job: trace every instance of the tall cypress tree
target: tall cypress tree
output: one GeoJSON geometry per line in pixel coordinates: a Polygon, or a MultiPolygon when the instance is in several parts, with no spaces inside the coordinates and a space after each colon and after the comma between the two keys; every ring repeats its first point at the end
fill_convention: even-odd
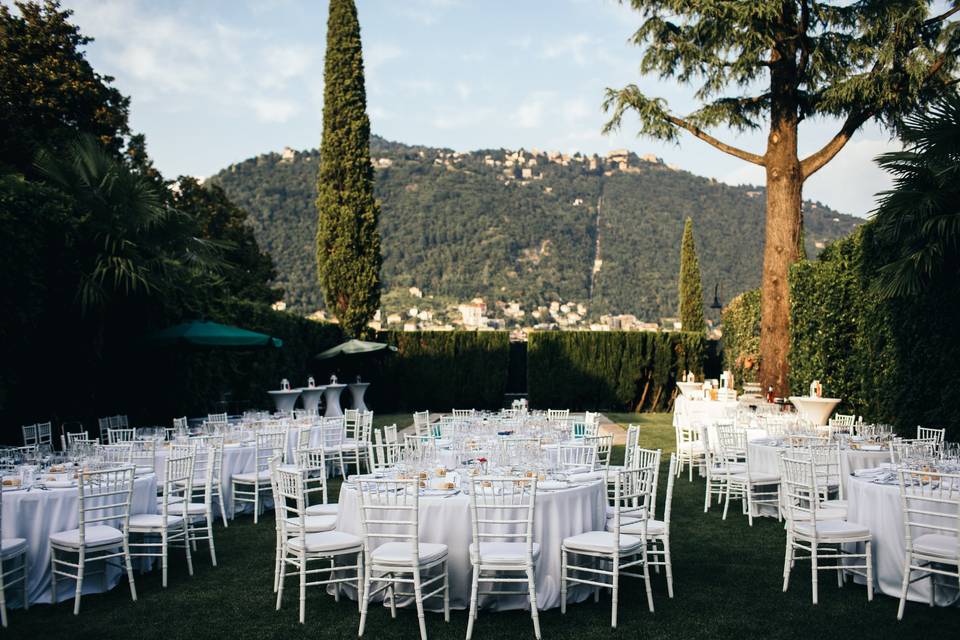
{"type": "Polygon", "coordinates": [[[318,276],[328,309],[335,313],[346,332],[356,337],[361,334],[379,306],[381,254],[378,226],[379,206],[374,197],[374,177],[369,152],[370,123],[366,111],[365,85],[359,22],[354,0],[330,0],[328,17],[322,138],[317,201],[318,216],[317,249],[318,276]]]}
{"type": "Polygon", "coordinates": [[[682,237],[681,250],[679,289],[679,312],[683,331],[700,332],[705,330],[701,276],[694,240],[692,220],[689,216],[686,220],[682,237]]]}

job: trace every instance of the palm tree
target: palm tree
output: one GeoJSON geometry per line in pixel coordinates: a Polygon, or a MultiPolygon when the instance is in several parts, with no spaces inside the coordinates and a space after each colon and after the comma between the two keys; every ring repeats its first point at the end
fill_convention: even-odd
{"type": "Polygon", "coordinates": [[[103,311],[113,298],[171,293],[188,285],[199,277],[211,284],[216,284],[221,266],[219,243],[196,238],[193,218],[167,205],[157,184],[148,177],[133,170],[90,136],[83,136],[70,143],[63,154],[41,151],[35,164],[46,181],[70,197],[73,202],[73,240],[76,244],[71,254],[78,263],[77,302],[83,315],[103,311]]]}
{"type": "Polygon", "coordinates": [[[905,144],[903,151],[884,154],[878,157],[877,163],[895,176],[893,189],[881,193],[878,207],[874,212],[874,233],[880,247],[886,247],[876,282],[879,292],[886,297],[899,297],[919,294],[944,277],[954,277],[960,273],[960,94],[953,92],[937,100],[928,111],[909,117],[899,135],[905,144]]]}

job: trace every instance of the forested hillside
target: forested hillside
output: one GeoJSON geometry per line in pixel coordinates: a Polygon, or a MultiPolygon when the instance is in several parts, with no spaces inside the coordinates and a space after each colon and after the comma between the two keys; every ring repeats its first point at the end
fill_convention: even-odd
{"type": "MultiPolygon", "coordinates": [[[[486,149],[461,155],[448,150],[397,144],[373,137],[370,154],[377,169],[377,197],[382,201],[383,277],[385,290],[417,286],[425,292],[459,299],[518,300],[527,307],[559,300],[586,303],[593,318],[604,312],[631,313],[649,320],[675,315],[680,238],[685,217],[692,216],[706,295],[712,300],[714,282],[722,282],[724,299],[759,285],[763,239],[764,190],[755,186],[734,187],[626,153],[605,158],[486,149]]],[[[318,151],[263,155],[232,165],[213,177],[236,203],[248,211],[259,243],[273,255],[288,306],[305,314],[322,307],[322,297],[316,283],[314,253],[316,214],[314,206],[318,151]]],[[[813,202],[804,204],[807,253],[813,256],[824,243],[847,234],[861,221],[813,202]]]]}

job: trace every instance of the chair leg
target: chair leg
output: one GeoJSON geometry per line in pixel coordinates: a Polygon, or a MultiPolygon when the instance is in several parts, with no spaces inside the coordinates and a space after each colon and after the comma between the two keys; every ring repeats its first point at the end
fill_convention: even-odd
{"type": "Polygon", "coordinates": [[[394,573],[387,573],[388,584],[387,591],[391,614],[391,619],[396,619],[396,601],[395,590],[394,573]]]}
{"type": "MultiPolygon", "coordinates": [[[[654,604],[652,594],[652,587],[650,578],[648,557],[645,545],[642,549],[643,578],[645,583],[645,587],[649,612],[654,613],[654,604]]],[[[616,579],[616,573],[615,575],[615,581],[616,579]]]]}
{"type": "Polygon", "coordinates": [[[51,604],[58,604],[57,574],[56,569],[56,549],[50,546],[51,568],[51,604]]]}
{"type": "Polygon", "coordinates": [[[85,553],[83,548],[81,548],[78,555],[78,565],[75,592],[74,615],[79,615],[81,601],[83,580],[85,565],[85,553]]]}
{"type": "Polygon", "coordinates": [[[5,588],[3,572],[3,564],[0,560],[0,626],[7,628],[8,624],[6,603],[5,598],[5,588]]]}
{"type": "Polygon", "coordinates": [[[186,519],[183,522],[184,528],[183,532],[184,534],[185,548],[188,570],[188,574],[193,577],[194,574],[193,569],[191,545],[189,526],[186,519]]]}
{"type": "Polygon", "coordinates": [[[561,613],[566,614],[567,590],[568,558],[566,549],[561,549],[561,556],[561,613]]]}
{"type": "Polygon", "coordinates": [[[212,509],[209,509],[206,514],[206,527],[210,552],[211,556],[212,566],[216,567],[217,563],[213,530],[213,524],[212,526],[213,518],[212,509]]]}
{"type": "Polygon", "coordinates": [[[904,613],[906,598],[909,586],[910,577],[912,572],[911,566],[912,562],[912,554],[907,550],[903,570],[903,577],[901,587],[901,592],[898,610],[897,619],[901,620],[904,613]]]}
{"type": "Polygon", "coordinates": [[[533,621],[535,636],[537,640],[541,640],[541,632],[540,628],[538,607],[536,597],[536,590],[534,570],[531,562],[531,566],[527,570],[528,583],[530,602],[531,614],[533,621]]]}
{"type": "Polygon", "coordinates": [[[259,501],[260,495],[259,476],[254,483],[254,524],[258,524],[260,502],[259,501]]]}
{"type": "Polygon", "coordinates": [[[281,532],[278,525],[276,532],[275,557],[274,588],[275,594],[278,590],[280,577],[282,559],[281,555],[282,549],[281,532]]]}
{"type": "Polygon", "coordinates": [[[424,606],[422,592],[420,572],[419,567],[415,567],[413,570],[414,592],[421,640],[427,640],[427,635],[425,623],[424,606]]]}
{"type": "MultiPolygon", "coordinates": [[[[612,560],[611,596],[612,603],[611,610],[611,627],[616,629],[617,623],[619,584],[619,559],[615,557],[612,560]]],[[[649,588],[649,581],[646,586],[649,588]]]]}
{"type": "Polygon", "coordinates": [[[285,557],[282,557],[280,562],[278,575],[277,578],[277,586],[276,591],[277,595],[276,606],[276,610],[281,610],[284,582],[286,575],[286,567],[287,563],[285,557]]]}
{"type": "Polygon", "coordinates": [[[746,494],[746,498],[745,500],[749,526],[752,527],[753,525],[753,513],[754,511],[752,502],[753,486],[752,484],[747,484],[745,488],[746,494]]]}
{"type": "Polygon", "coordinates": [[[668,588],[668,597],[672,599],[674,595],[671,554],[670,547],[669,536],[665,536],[662,540],[664,555],[665,568],[668,588]]]}
{"type": "Polygon", "coordinates": [[[873,578],[872,555],[872,541],[866,541],[866,573],[867,585],[868,601],[873,601],[873,578]]]}
{"type": "Polygon", "coordinates": [[[300,564],[299,579],[299,622],[304,625],[305,622],[306,581],[307,563],[306,553],[304,554],[299,557],[300,564]]]}
{"type": "Polygon", "coordinates": [[[788,588],[791,569],[793,561],[793,545],[791,536],[788,534],[786,539],[783,578],[783,592],[787,592],[788,588]]]}
{"type": "Polygon", "coordinates": [[[472,569],[471,590],[471,597],[469,609],[468,620],[466,635],[466,640],[471,640],[474,622],[477,615],[478,601],[478,592],[479,570],[478,565],[474,564],[472,569]]]}
{"type": "Polygon", "coordinates": [[[364,575],[361,602],[360,620],[358,630],[358,637],[362,637],[364,632],[365,623],[369,604],[369,594],[371,583],[371,573],[369,561],[365,556],[364,569],[364,575]]]}
{"type": "Polygon", "coordinates": [[[449,623],[450,619],[449,596],[449,573],[447,560],[444,560],[443,565],[442,565],[444,574],[443,585],[443,590],[444,622],[449,623]]]}
{"type": "Polygon", "coordinates": [[[811,568],[812,590],[812,602],[814,605],[818,604],[818,547],[816,542],[811,542],[811,568]]]}
{"type": "Polygon", "coordinates": [[[722,518],[724,520],[726,520],[728,512],[730,501],[730,485],[729,481],[726,485],[725,493],[724,508],[722,518]]]}
{"type": "Polygon", "coordinates": [[[25,610],[29,610],[28,585],[28,556],[25,552],[22,557],[22,575],[23,579],[22,584],[22,591],[23,605],[25,610]]]}

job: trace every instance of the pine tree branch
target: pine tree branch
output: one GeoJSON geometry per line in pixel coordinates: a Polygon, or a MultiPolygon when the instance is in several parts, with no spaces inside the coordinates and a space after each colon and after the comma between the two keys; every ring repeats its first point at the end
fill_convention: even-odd
{"type": "Polygon", "coordinates": [[[801,161],[802,178],[805,180],[833,159],[852,137],[856,130],[874,114],[864,111],[857,111],[849,115],[838,133],[825,145],[819,150],[801,161]]]}
{"type": "Polygon", "coordinates": [[[764,156],[757,155],[725,143],[708,134],[701,129],[683,119],[677,117],[669,114],[664,114],[664,118],[669,122],[675,126],[686,130],[695,136],[721,151],[738,158],[761,166],[765,166],[765,160],[764,156]]]}
{"type": "Polygon", "coordinates": [[[960,11],[960,4],[957,4],[952,8],[937,16],[931,18],[925,21],[923,25],[928,26],[943,21],[947,19],[959,11],[960,11]]]}

